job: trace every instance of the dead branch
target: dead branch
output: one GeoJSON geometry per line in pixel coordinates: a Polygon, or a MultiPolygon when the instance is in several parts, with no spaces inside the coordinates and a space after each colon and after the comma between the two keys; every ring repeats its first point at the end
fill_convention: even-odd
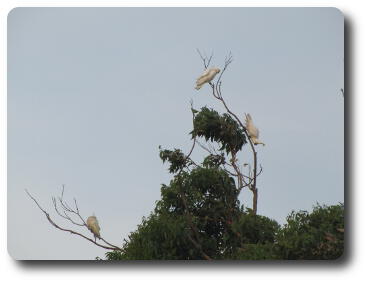
{"type": "MultiPolygon", "coordinates": [[[[79,209],[75,197],[74,200],[75,208],[71,208],[71,207],[68,203],[64,201],[63,197],[64,191],[64,186],[60,197],[58,198],[59,204],[57,204],[56,198],[52,196],[52,201],[56,212],[59,216],[69,221],[74,225],[81,226],[85,226],[89,230],[83,218],[79,212],[79,209]],[[66,212],[68,212],[78,217],[83,223],[79,223],[72,219],[70,215],[66,212]],[[61,213],[59,206],[63,209],[61,213]]],[[[105,249],[119,251],[123,252],[123,250],[117,246],[110,243],[101,237],[100,240],[102,240],[106,245],[99,244],[93,239],[73,230],[64,228],[60,226],[52,219],[47,211],[41,207],[37,200],[30,194],[28,190],[25,190],[27,194],[34,202],[37,206],[45,215],[50,224],[56,228],[62,231],[69,232],[73,234],[77,235],[89,241],[95,245],[105,249]]]]}
{"type": "Polygon", "coordinates": [[[202,55],[199,49],[196,49],[199,55],[203,62],[205,68],[206,70],[209,66],[213,56],[213,51],[210,57],[208,58],[205,54],[205,56],[202,55]]]}

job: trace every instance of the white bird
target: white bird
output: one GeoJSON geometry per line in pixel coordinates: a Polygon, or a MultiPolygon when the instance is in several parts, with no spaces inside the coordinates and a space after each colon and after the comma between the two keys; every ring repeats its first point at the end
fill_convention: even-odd
{"type": "Polygon", "coordinates": [[[87,226],[90,231],[94,234],[95,242],[97,237],[100,238],[100,229],[98,221],[96,217],[97,216],[89,216],[87,220],[87,226]]]}
{"type": "Polygon", "coordinates": [[[199,90],[205,83],[209,83],[216,75],[216,74],[220,72],[220,69],[218,68],[209,68],[211,69],[206,69],[202,75],[198,78],[196,82],[196,86],[195,89],[199,90]]]}
{"type": "Polygon", "coordinates": [[[262,144],[264,146],[266,145],[258,139],[259,137],[259,131],[255,126],[253,122],[252,118],[250,114],[246,114],[246,124],[245,126],[247,130],[251,140],[252,141],[254,145],[262,144]]]}

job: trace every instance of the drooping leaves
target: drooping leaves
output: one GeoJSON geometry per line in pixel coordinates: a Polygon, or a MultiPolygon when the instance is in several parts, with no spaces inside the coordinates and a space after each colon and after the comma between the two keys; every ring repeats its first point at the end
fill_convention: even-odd
{"type": "Polygon", "coordinates": [[[287,218],[287,223],[278,235],[277,240],[280,254],[282,258],[291,259],[337,259],[343,254],[344,248],[344,204],[325,206],[316,205],[311,213],[306,211],[292,212],[287,218]]]}
{"type": "Polygon", "coordinates": [[[166,161],[170,163],[169,170],[170,173],[175,173],[185,167],[190,162],[183,153],[180,149],[176,149],[172,150],[165,149],[163,150],[160,145],[159,147],[159,151],[160,149],[159,155],[163,162],[167,162],[166,161]]]}
{"type": "Polygon", "coordinates": [[[202,163],[203,166],[207,168],[211,168],[212,167],[217,168],[221,165],[225,164],[225,158],[223,153],[219,154],[221,155],[217,154],[211,154],[204,158],[204,160],[202,163]]]}
{"type": "Polygon", "coordinates": [[[192,138],[199,137],[204,137],[206,141],[214,141],[220,143],[221,147],[220,150],[224,150],[228,153],[233,152],[235,153],[242,149],[242,147],[247,141],[244,133],[240,126],[230,115],[226,113],[221,115],[216,111],[207,107],[203,107],[199,113],[195,116],[194,121],[194,128],[192,132],[191,131],[192,138]]]}

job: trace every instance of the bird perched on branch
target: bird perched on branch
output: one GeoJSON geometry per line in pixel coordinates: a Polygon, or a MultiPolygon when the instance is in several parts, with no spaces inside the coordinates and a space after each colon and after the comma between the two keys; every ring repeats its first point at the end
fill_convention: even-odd
{"type": "Polygon", "coordinates": [[[97,216],[89,216],[87,220],[87,226],[90,231],[94,234],[95,242],[97,237],[100,239],[100,229],[98,221],[96,217],[97,216]]]}
{"type": "Polygon", "coordinates": [[[216,74],[220,72],[220,69],[218,68],[209,68],[211,69],[206,69],[202,75],[198,78],[196,82],[196,86],[195,89],[199,90],[205,83],[209,83],[216,75],[216,74]]]}
{"type": "Polygon", "coordinates": [[[252,118],[250,114],[246,114],[246,124],[245,126],[247,130],[251,140],[252,141],[254,145],[262,144],[264,146],[266,145],[258,139],[259,137],[259,131],[255,126],[253,122],[252,118]]]}

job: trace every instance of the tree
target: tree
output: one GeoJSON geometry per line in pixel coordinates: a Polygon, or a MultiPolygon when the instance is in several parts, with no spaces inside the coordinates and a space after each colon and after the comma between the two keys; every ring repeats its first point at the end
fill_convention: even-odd
{"type": "Polygon", "coordinates": [[[111,260],[122,259],[233,259],[239,251],[245,249],[249,243],[261,246],[275,241],[275,232],[279,229],[279,225],[266,217],[253,214],[251,210],[244,211],[238,200],[238,192],[233,178],[225,171],[215,166],[210,167],[199,166],[189,172],[182,172],[174,177],[169,185],[162,185],[161,192],[161,200],[157,202],[154,212],[147,219],[143,219],[142,223],[135,232],[131,233],[128,240],[124,243],[123,251],[107,252],[107,258],[111,260]]]}
{"type": "Polygon", "coordinates": [[[278,235],[277,240],[280,257],[288,259],[336,259],[343,255],[344,247],[344,204],[325,206],[316,205],[310,214],[306,211],[292,212],[287,218],[287,223],[278,235]]]}
{"type": "MultiPolygon", "coordinates": [[[[252,211],[255,215],[257,212],[258,198],[257,177],[262,173],[262,168],[260,164],[260,170],[258,173],[258,158],[256,149],[248,131],[241,119],[232,111],[230,109],[223,96],[222,87],[222,79],[223,75],[233,60],[233,55],[230,53],[225,59],[224,65],[220,74],[216,82],[209,82],[211,89],[211,93],[214,98],[220,101],[228,113],[223,114],[223,118],[228,122],[221,127],[217,127],[217,133],[222,134],[222,132],[227,126],[231,129],[238,128],[243,134],[242,141],[235,132],[231,132],[225,141],[225,142],[229,142],[225,147],[229,162],[227,163],[234,171],[228,172],[237,179],[237,186],[239,190],[247,187],[253,194],[252,211]],[[253,162],[251,167],[248,162],[240,164],[238,161],[238,153],[244,143],[248,143],[253,156],[253,162]],[[242,172],[248,167],[249,171],[247,175],[242,172]],[[239,148],[234,145],[239,143],[240,147],[239,148]]],[[[203,63],[205,69],[208,69],[212,59],[213,55],[209,57],[202,55],[199,50],[197,50],[203,63]]],[[[208,151],[212,156],[216,149],[212,147],[212,148],[201,145],[201,147],[208,151]]],[[[209,139],[219,141],[211,136],[209,131],[209,135],[203,135],[207,142],[209,139]]],[[[211,124],[210,119],[206,119],[207,124],[211,124]]],[[[221,137],[216,137],[222,142],[221,137]]],[[[223,150],[223,142],[222,144],[221,150],[223,150]]],[[[224,124],[216,124],[218,126],[224,124]]]]}
{"type": "MultiPolygon", "coordinates": [[[[161,198],[150,215],[142,220],[136,231],[130,234],[121,247],[110,243],[101,237],[98,241],[72,229],[66,229],[56,224],[47,211],[42,208],[34,197],[27,192],[52,225],[61,230],[75,234],[107,250],[106,258],[110,260],[173,259],[281,259],[336,258],[342,253],[344,230],[342,207],[317,207],[310,215],[306,212],[292,213],[287,219],[287,223],[283,228],[274,220],[257,214],[258,202],[258,194],[257,179],[264,169],[258,165],[258,157],[254,141],[258,136],[253,125],[251,135],[241,119],[229,108],[222,94],[222,77],[233,59],[230,53],[225,60],[224,65],[216,81],[212,81],[214,74],[204,82],[209,84],[211,96],[222,103],[226,111],[221,113],[207,106],[195,109],[191,100],[192,128],[189,134],[193,144],[186,155],[181,149],[165,149],[159,146],[159,156],[164,163],[168,163],[168,170],[173,176],[169,184],[161,186],[161,198]],[[251,207],[243,199],[241,204],[238,196],[243,189],[249,189],[252,193],[251,207]],[[191,154],[198,148],[205,151],[207,155],[200,161],[192,159],[191,154]],[[251,153],[251,160],[245,160],[243,152],[247,148],[251,153]]],[[[75,198],[73,207],[63,200],[63,190],[60,198],[53,198],[54,209],[59,216],[68,220],[71,224],[85,228],[89,228],[80,213],[75,198]]],[[[209,68],[212,57],[205,57],[199,52],[205,69],[209,68]]]]}
{"type": "MultiPolygon", "coordinates": [[[[125,243],[123,252],[119,251],[107,253],[107,259],[145,259],[147,250],[154,246],[154,252],[149,254],[147,258],[162,259],[218,259],[233,258],[235,254],[247,244],[264,244],[273,243],[275,239],[275,231],[280,228],[276,222],[263,216],[257,216],[257,195],[256,180],[262,170],[257,173],[257,154],[246,128],[238,117],[228,107],[222,95],[222,75],[232,61],[231,53],[225,60],[224,67],[216,82],[207,81],[211,87],[213,97],[221,101],[228,112],[221,114],[213,109],[206,107],[196,110],[191,103],[193,129],[190,133],[193,143],[187,156],[179,149],[172,150],[159,148],[161,161],[169,163],[168,171],[175,175],[169,185],[163,185],[161,189],[161,199],[157,204],[154,213],[139,226],[137,231],[131,234],[125,243]],[[250,144],[254,156],[253,172],[248,164],[240,165],[238,155],[246,144],[250,144]],[[239,201],[238,195],[245,186],[253,192],[252,209],[244,210],[239,201]],[[197,144],[209,154],[200,163],[191,159],[191,154],[197,144]],[[166,250],[160,246],[162,242],[169,243],[170,249],[166,250]],[[250,173],[246,176],[242,171],[247,165],[250,173]],[[167,234],[167,223],[171,224],[167,234]]],[[[199,51],[205,69],[208,69],[212,57],[203,57],[199,51]]]]}

